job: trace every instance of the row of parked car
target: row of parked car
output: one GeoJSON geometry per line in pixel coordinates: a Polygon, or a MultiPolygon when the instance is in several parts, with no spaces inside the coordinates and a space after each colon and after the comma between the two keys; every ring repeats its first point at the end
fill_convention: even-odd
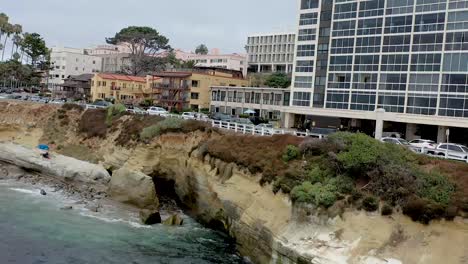
{"type": "Polygon", "coordinates": [[[436,156],[445,157],[449,159],[465,161],[468,162],[468,147],[460,144],[450,143],[439,143],[439,144],[434,141],[425,139],[416,139],[409,142],[405,140],[400,138],[389,137],[385,137],[380,140],[383,142],[400,145],[408,148],[416,152],[420,152],[426,154],[436,156]]]}

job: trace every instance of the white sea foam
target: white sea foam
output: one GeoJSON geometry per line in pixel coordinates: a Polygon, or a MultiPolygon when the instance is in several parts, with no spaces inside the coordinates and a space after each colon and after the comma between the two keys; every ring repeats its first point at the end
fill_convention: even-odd
{"type": "Polygon", "coordinates": [[[31,190],[20,188],[8,188],[11,190],[23,193],[29,194],[33,194],[40,195],[40,192],[37,190],[31,190]]]}
{"type": "Polygon", "coordinates": [[[136,228],[151,228],[151,226],[144,225],[137,222],[132,222],[134,221],[127,220],[120,218],[111,218],[100,215],[88,214],[90,213],[84,212],[80,212],[80,215],[96,219],[106,222],[111,223],[124,223],[136,228]]]}

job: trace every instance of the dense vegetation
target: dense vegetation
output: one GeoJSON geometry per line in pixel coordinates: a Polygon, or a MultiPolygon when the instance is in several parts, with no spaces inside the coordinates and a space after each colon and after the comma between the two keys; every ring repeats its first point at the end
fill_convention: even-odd
{"type": "MultiPolygon", "coordinates": [[[[459,210],[467,210],[466,192],[462,189],[464,182],[463,177],[450,178],[443,174],[442,170],[433,167],[428,170],[426,165],[431,163],[433,159],[422,157],[396,145],[382,143],[363,134],[337,133],[324,140],[312,139],[298,143],[288,137],[256,138],[244,137],[234,136],[226,136],[221,139],[214,139],[207,143],[207,153],[218,158],[245,166],[253,173],[262,172],[262,183],[272,183],[275,192],[280,191],[290,194],[292,200],[296,203],[305,203],[327,208],[335,204],[339,199],[368,211],[380,210],[383,215],[391,214],[396,207],[414,220],[426,223],[433,219],[444,218],[453,218],[459,210]]],[[[450,161],[439,161],[449,163],[458,164],[450,161]]],[[[467,172],[466,164],[462,164],[467,172]]]]}
{"type": "MultiPolygon", "coordinates": [[[[332,135],[323,140],[313,139],[303,139],[292,136],[261,137],[219,133],[199,145],[200,153],[246,167],[250,172],[261,176],[261,184],[272,184],[274,192],[288,193],[294,203],[303,203],[325,208],[333,207],[339,200],[341,205],[353,206],[366,211],[378,211],[383,215],[390,215],[395,211],[404,213],[416,221],[427,223],[433,219],[450,218],[468,212],[468,165],[458,162],[435,159],[419,155],[396,145],[382,143],[365,135],[341,132],[332,135]]],[[[119,105],[106,109],[84,111],[80,108],[65,104],[58,112],[58,120],[61,125],[69,122],[67,115],[68,111],[78,111],[80,115],[78,131],[85,138],[104,137],[118,131],[115,141],[118,146],[130,147],[140,143],[148,143],[154,138],[166,133],[189,133],[195,131],[213,131],[210,126],[202,122],[153,116],[128,115],[119,105]]]]}

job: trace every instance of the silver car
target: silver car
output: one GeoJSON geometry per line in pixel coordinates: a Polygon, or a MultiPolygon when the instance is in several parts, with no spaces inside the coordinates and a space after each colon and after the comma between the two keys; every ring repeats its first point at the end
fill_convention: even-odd
{"type": "Polygon", "coordinates": [[[449,159],[465,161],[468,162],[468,148],[465,146],[459,144],[447,143],[441,143],[433,150],[428,151],[428,155],[429,154],[445,157],[449,159]]]}

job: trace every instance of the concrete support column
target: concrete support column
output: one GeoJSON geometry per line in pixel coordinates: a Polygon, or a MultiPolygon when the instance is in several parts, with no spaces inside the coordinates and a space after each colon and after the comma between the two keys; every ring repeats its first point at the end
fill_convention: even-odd
{"type": "Polygon", "coordinates": [[[291,113],[283,113],[284,117],[283,120],[283,124],[282,124],[284,128],[290,128],[294,127],[294,121],[295,115],[291,113]]]}
{"type": "Polygon", "coordinates": [[[417,131],[417,126],[418,125],[414,124],[407,123],[406,126],[406,131],[405,136],[406,134],[406,140],[410,141],[415,139],[419,139],[421,137],[416,136],[415,134],[417,131]]]}
{"type": "Polygon", "coordinates": [[[376,110],[376,122],[375,135],[375,139],[379,140],[382,139],[383,135],[384,120],[385,110],[380,108],[376,110]]]}
{"type": "Polygon", "coordinates": [[[446,130],[449,128],[444,126],[439,126],[438,129],[437,139],[437,143],[446,143],[447,139],[446,132],[446,130]]]}

